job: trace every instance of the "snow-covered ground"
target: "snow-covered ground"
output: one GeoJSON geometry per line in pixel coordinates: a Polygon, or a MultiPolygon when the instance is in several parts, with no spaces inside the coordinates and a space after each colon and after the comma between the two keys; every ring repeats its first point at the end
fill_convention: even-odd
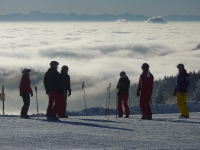
{"type": "Polygon", "coordinates": [[[169,114],[159,114],[153,115],[153,120],[141,120],[139,115],[131,115],[128,119],[126,118],[116,119],[114,115],[110,116],[109,119],[104,116],[88,116],[87,118],[83,116],[70,117],[67,119],[61,119],[61,121],[53,122],[48,122],[45,117],[37,118],[33,117],[30,119],[22,119],[17,116],[0,116],[0,150],[30,150],[41,149],[56,150],[61,149],[88,150],[93,149],[98,150],[127,150],[140,149],[144,150],[157,149],[161,150],[166,149],[182,149],[180,150],[189,149],[200,149],[200,115],[200,112],[190,113],[190,119],[178,119],[179,113],[169,114]]]}

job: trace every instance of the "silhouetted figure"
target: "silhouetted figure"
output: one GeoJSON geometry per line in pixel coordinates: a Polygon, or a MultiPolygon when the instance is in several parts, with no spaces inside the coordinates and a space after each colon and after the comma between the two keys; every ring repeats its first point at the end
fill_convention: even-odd
{"type": "Polygon", "coordinates": [[[44,79],[44,84],[46,92],[47,95],[48,93],[49,98],[49,102],[46,115],[48,121],[49,120],[56,120],[60,119],[56,116],[57,107],[59,102],[59,97],[61,92],[60,75],[58,71],[57,70],[59,63],[56,61],[52,61],[50,64],[50,68],[48,70],[45,74],[44,79]]]}
{"type": "Polygon", "coordinates": [[[119,119],[121,117],[123,117],[123,112],[122,103],[123,103],[125,110],[126,115],[125,118],[129,118],[130,112],[128,105],[129,89],[130,85],[130,81],[128,77],[124,71],[123,70],[120,74],[120,78],[117,85],[118,93],[117,92],[118,98],[118,115],[119,119]]]}
{"type": "Polygon", "coordinates": [[[136,94],[139,98],[140,96],[139,104],[140,102],[140,107],[142,116],[141,119],[145,119],[150,120],[152,119],[152,113],[150,105],[151,98],[153,89],[154,79],[153,75],[150,73],[149,69],[149,65],[146,63],[144,63],[141,68],[142,68],[143,71],[141,75],[140,76],[138,85],[137,94],[136,94]]]}
{"type": "Polygon", "coordinates": [[[68,66],[66,66],[64,65],[61,70],[60,76],[61,78],[61,93],[59,103],[57,110],[57,114],[59,118],[66,118],[64,117],[68,118],[67,114],[66,116],[67,102],[67,97],[70,97],[71,93],[70,77],[68,74],[68,70],[69,70],[68,66]]]}
{"type": "Polygon", "coordinates": [[[183,64],[178,64],[177,66],[179,73],[177,75],[176,83],[176,87],[175,87],[173,95],[176,96],[179,109],[181,114],[180,114],[179,118],[189,118],[189,114],[187,105],[186,104],[187,99],[188,95],[188,92],[187,92],[189,84],[189,75],[185,69],[183,64]]]}
{"type": "Polygon", "coordinates": [[[29,80],[31,70],[29,69],[24,69],[22,72],[23,75],[22,76],[19,88],[20,92],[20,96],[22,96],[23,102],[24,104],[21,110],[21,118],[27,118],[25,119],[31,118],[28,115],[28,111],[30,103],[30,95],[33,96],[33,92],[32,91],[30,79],[29,80]]]}

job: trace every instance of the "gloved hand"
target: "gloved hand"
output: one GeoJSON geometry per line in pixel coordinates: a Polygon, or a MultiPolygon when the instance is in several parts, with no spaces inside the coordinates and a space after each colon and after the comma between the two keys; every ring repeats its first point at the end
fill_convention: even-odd
{"type": "Polygon", "coordinates": [[[70,92],[69,90],[68,96],[69,98],[71,94],[71,90],[70,92]]]}
{"type": "Polygon", "coordinates": [[[20,96],[22,96],[22,93],[20,91],[20,96]]]}
{"type": "Polygon", "coordinates": [[[176,96],[176,91],[177,93],[176,89],[174,89],[173,96],[176,96]]]}
{"type": "Polygon", "coordinates": [[[140,95],[140,93],[138,92],[136,94],[138,98],[140,95]]]}
{"type": "Polygon", "coordinates": [[[48,94],[48,92],[46,91],[47,96],[48,94]]]}
{"type": "Polygon", "coordinates": [[[30,93],[31,97],[33,97],[33,93],[32,92],[30,93]]]}

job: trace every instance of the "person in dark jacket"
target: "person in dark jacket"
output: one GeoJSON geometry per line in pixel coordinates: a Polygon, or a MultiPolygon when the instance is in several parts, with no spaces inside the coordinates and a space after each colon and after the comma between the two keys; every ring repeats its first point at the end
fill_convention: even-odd
{"type": "Polygon", "coordinates": [[[187,92],[189,84],[189,75],[185,69],[183,64],[178,64],[177,66],[179,73],[177,75],[176,84],[173,95],[176,96],[179,109],[181,114],[180,114],[179,118],[189,118],[189,114],[187,104],[186,106],[186,101],[188,96],[188,92],[187,92]]]}
{"type": "Polygon", "coordinates": [[[118,115],[119,119],[121,117],[123,117],[123,114],[122,101],[125,109],[126,116],[125,117],[125,118],[129,118],[130,112],[128,105],[129,89],[130,85],[130,81],[128,77],[124,71],[123,70],[120,74],[120,78],[117,85],[118,93],[117,92],[118,98],[118,115]]]}
{"type": "Polygon", "coordinates": [[[58,71],[57,70],[59,63],[56,61],[52,61],[50,64],[51,67],[48,70],[45,74],[44,78],[44,82],[43,82],[45,87],[46,93],[49,97],[49,103],[47,108],[47,112],[46,114],[47,120],[56,120],[60,119],[56,116],[57,107],[59,102],[59,98],[61,91],[60,75],[58,71]]]}
{"type": "Polygon", "coordinates": [[[64,65],[61,70],[60,76],[61,80],[61,94],[59,102],[59,105],[57,109],[57,114],[59,118],[66,118],[64,117],[68,118],[67,114],[66,116],[67,102],[67,97],[70,97],[71,93],[70,77],[68,74],[68,70],[69,70],[68,66],[66,66],[64,65]]]}
{"type": "Polygon", "coordinates": [[[141,75],[140,76],[138,85],[137,94],[136,94],[139,98],[140,96],[140,107],[142,115],[141,119],[145,119],[150,120],[152,119],[152,113],[150,105],[151,96],[152,96],[153,87],[154,79],[153,75],[149,72],[149,65],[146,63],[144,63],[141,68],[142,68],[143,71],[141,75]]]}
{"type": "Polygon", "coordinates": [[[28,114],[28,111],[30,103],[30,94],[32,98],[33,94],[33,92],[32,91],[30,79],[29,80],[31,70],[29,69],[24,69],[22,72],[23,75],[22,76],[19,88],[20,94],[21,97],[22,95],[23,102],[24,104],[21,110],[21,118],[26,118],[26,119],[30,118],[28,114]]]}

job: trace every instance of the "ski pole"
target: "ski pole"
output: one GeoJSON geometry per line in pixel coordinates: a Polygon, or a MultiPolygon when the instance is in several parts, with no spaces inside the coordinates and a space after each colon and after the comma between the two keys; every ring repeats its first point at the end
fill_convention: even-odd
{"type": "Polygon", "coordinates": [[[37,92],[37,86],[35,86],[36,98],[37,111],[37,114],[39,120],[39,112],[38,105],[37,92]]]}
{"type": "Polygon", "coordinates": [[[111,84],[110,82],[108,89],[108,96],[109,94],[108,102],[108,120],[109,118],[109,111],[110,99],[110,94],[111,84]]]}
{"type": "Polygon", "coordinates": [[[117,111],[118,107],[118,99],[117,90],[119,89],[116,89],[116,118],[117,120],[118,109],[117,111]]]}
{"type": "Polygon", "coordinates": [[[109,98],[109,91],[111,86],[111,82],[108,88],[107,86],[107,97],[106,106],[106,110],[105,119],[106,117],[107,113],[108,115],[109,104],[108,106],[109,98]]]}
{"type": "Polygon", "coordinates": [[[64,103],[65,115],[65,121],[66,119],[66,102],[65,98],[66,94],[65,91],[65,80],[63,80],[64,88],[64,97],[63,95],[64,99],[64,103]]]}
{"type": "Polygon", "coordinates": [[[107,91],[107,95],[106,106],[106,110],[105,117],[106,119],[107,111],[108,99],[108,88],[107,90],[106,93],[107,91]]]}
{"type": "Polygon", "coordinates": [[[87,113],[86,106],[85,93],[84,86],[84,82],[82,83],[82,87],[81,92],[83,89],[84,95],[85,107],[86,117],[87,119],[87,113]]]}

